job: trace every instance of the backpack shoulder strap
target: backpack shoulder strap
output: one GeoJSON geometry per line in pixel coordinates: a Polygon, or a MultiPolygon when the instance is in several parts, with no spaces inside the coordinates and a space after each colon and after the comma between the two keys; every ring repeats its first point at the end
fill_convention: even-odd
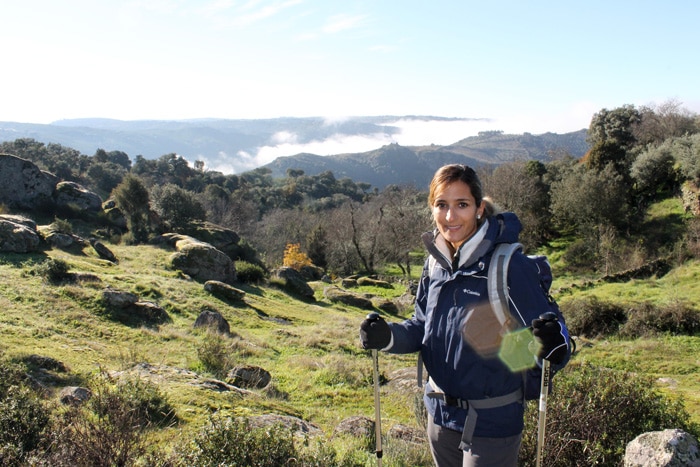
{"type": "Polygon", "coordinates": [[[489,267],[487,279],[487,285],[490,303],[498,321],[504,327],[509,320],[510,316],[508,288],[508,269],[510,260],[515,251],[523,249],[521,243],[502,243],[497,245],[493,253],[489,267]]]}

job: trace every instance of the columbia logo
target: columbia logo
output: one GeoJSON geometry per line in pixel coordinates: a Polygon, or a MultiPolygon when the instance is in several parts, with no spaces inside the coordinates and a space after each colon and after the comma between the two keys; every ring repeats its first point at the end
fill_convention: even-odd
{"type": "Polygon", "coordinates": [[[469,289],[463,289],[463,293],[478,296],[480,296],[481,295],[477,292],[469,289]]]}

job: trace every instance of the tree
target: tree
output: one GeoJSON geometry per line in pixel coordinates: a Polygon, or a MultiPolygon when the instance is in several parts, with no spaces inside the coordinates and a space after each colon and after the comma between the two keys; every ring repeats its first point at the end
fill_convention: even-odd
{"type": "Polygon", "coordinates": [[[313,264],[321,268],[325,271],[328,266],[327,251],[329,246],[326,231],[322,225],[318,224],[315,228],[310,231],[306,238],[306,242],[308,251],[308,255],[313,264]]]}
{"type": "Polygon", "coordinates": [[[136,243],[141,243],[148,240],[149,198],[149,193],[142,181],[136,176],[130,174],[125,176],[121,183],[113,190],[112,195],[118,207],[124,214],[127,220],[127,226],[131,234],[132,240],[136,243]]]}
{"type": "Polygon", "coordinates": [[[420,192],[413,187],[407,187],[389,186],[380,194],[376,198],[373,202],[381,204],[384,218],[378,234],[378,262],[391,262],[397,265],[406,277],[411,277],[411,253],[420,244],[419,240],[422,233],[430,229],[431,220],[427,205],[427,194],[420,192]]]}
{"type": "Polygon", "coordinates": [[[685,136],[700,132],[700,120],[697,115],[682,107],[682,104],[676,100],[669,100],[657,106],[642,107],[639,109],[641,118],[639,123],[633,128],[633,132],[636,139],[641,146],[656,145],[662,144],[666,139],[685,136]]]}
{"type": "Polygon", "coordinates": [[[153,210],[160,216],[162,221],[172,230],[178,231],[188,223],[195,220],[205,220],[205,209],[192,192],[185,190],[174,184],[167,184],[164,186],[154,186],[151,190],[151,196],[153,203],[153,210]]]}
{"type": "Polygon", "coordinates": [[[657,193],[666,193],[677,188],[678,184],[678,174],[675,168],[675,159],[672,148],[672,139],[657,147],[652,146],[640,154],[632,165],[630,172],[631,176],[634,181],[637,195],[642,202],[654,199],[657,193]]]}
{"type": "Polygon", "coordinates": [[[594,115],[591,121],[587,138],[592,148],[584,158],[588,168],[599,171],[611,164],[617,172],[626,182],[630,182],[629,170],[634,157],[632,150],[636,145],[635,127],[641,120],[641,116],[638,110],[632,105],[627,105],[611,110],[603,109],[594,115]]]}
{"type": "Polygon", "coordinates": [[[548,234],[550,221],[548,188],[543,181],[543,177],[546,172],[546,167],[541,162],[533,161],[526,162],[517,161],[503,164],[494,169],[492,173],[483,178],[484,192],[492,198],[500,208],[517,214],[523,225],[521,240],[526,246],[538,246],[548,234]]]}
{"type": "Polygon", "coordinates": [[[631,148],[636,141],[634,133],[634,126],[641,121],[641,113],[632,105],[626,105],[612,110],[604,109],[601,110],[593,116],[589,127],[587,139],[590,145],[594,146],[599,143],[604,142],[612,143],[626,150],[631,148]]]}
{"type": "Polygon", "coordinates": [[[621,178],[611,164],[600,171],[586,169],[585,165],[579,164],[574,167],[559,180],[552,183],[551,188],[551,207],[553,218],[563,229],[574,228],[584,235],[589,232],[597,225],[605,224],[613,226],[620,230],[627,227],[629,210],[626,187],[621,178]]]}

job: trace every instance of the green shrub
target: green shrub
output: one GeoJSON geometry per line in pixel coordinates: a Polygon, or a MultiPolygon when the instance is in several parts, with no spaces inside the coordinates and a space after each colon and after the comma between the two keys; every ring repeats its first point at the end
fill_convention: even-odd
{"type": "Polygon", "coordinates": [[[39,397],[26,387],[13,385],[3,389],[0,399],[0,465],[7,466],[18,466],[23,465],[27,455],[38,448],[49,422],[49,417],[46,409],[39,397]]]}
{"type": "Polygon", "coordinates": [[[59,283],[70,280],[72,276],[69,272],[69,266],[65,260],[51,258],[35,267],[36,274],[40,276],[50,283],[59,283]]]}
{"type": "MultiPolygon", "coordinates": [[[[129,408],[134,411],[137,420],[140,426],[145,428],[151,426],[162,427],[170,425],[177,422],[177,417],[174,408],[170,403],[166,396],[162,393],[157,385],[149,381],[136,377],[119,380],[116,385],[112,390],[111,397],[117,397],[123,399],[129,408]]],[[[98,409],[99,405],[94,408],[98,409]]]]}
{"type": "Polygon", "coordinates": [[[700,329],[700,312],[687,304],[676,302],[659,308],[649,303],[643,303],[629,310],[627,321],[620,331],[621,336],[632,338],[667,333],[679,335],[695,335],[700,329]]]}
{"type": "Polygon", "coordinates": [[[227,419],[220,417],[212,417],[207,425],[194,439],[190,444],[182,448],[181,458],[183,466],[213,467],[224,466],[274,467],[286,465],[300,465],[289,462],[298,456],[292,432],[279,426],[275,426],[264,428],[253,428],[246,419],[227,419]]]}
{"type": "MultiPolygon", "coordinates": [[[[669,399],[656,390],[650,378],[625,372],[572,363],[554,378],[552,392],[548,399],[546,437],[544,449],[545,465],[553,467],[579,465],[621,465],[627,443],[643,433],[671,428],[679,428],[697,436],[700,428],[692,423],[682,401],[669,399]]],[[[538,404],[530,402],[526,408],[525,427],[519,465],[534,465],[537,437],[538,404]]]]}
{"type": "Polygon", "coordinates": [[[68,220],[64,220],[57,217],[55,217],[53,222],[50,224],[50,228],[51,228],[55,231],[60,232],[66,234],[72,234],[73,232],[72,224],[68,220]]]}
{"type": "Polygon", "coordinates": [[[229,370],[236,365],[235,350],[237,346],[236,342],[227,337],[212,331],[207,331],[203,339],[201,344],[197,349],[197,355],[205,370],[209,372],[218,378],[225,378],[229,370]]]}
{"type": "Polygon", "coordinates": [[[267,275],[265,271],[261,266],[245,261],[237,261],[235,262],[237,280],[243,283],[256,284],[264,283],[267,275]]]}
{"type": "Polygon", "coordinates": [[[101,373],[89,384],[93,396],[82,406],[71,407],[67,410],[57,414],[50,439],[49,448],[45,455],[48,465],[57,466],[121,466],[134,465],[146,452],[144,429],[153,426],[162,426],[175,421],[174,410],[154,384],[135,378],[116,381],[101,373]]]}
{"type": "Polygon", "coordinates": [[[611,303],[601,302],[595,297],[573,300],[562,307],[562,311],[566,319],[567,327],[572,335],[583,336],[592,338],[608,336],[617,333],[620,328],[627,318],[623,309],[619,306],[611,303]]]}

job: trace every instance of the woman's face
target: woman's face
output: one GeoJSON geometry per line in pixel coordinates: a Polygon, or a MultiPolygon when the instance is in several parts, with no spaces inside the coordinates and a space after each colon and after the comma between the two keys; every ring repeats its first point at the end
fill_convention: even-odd
{"type": "Polygon", "coordinates": [[[461,181],[456,181],[443,186],[436,191],[435,198],[432,208],[433,218],[439,231],[445,239],[456,249],[477,231],[477,214],[481,215],[481,206],[477,206],[469,186],[461,181]]]}

